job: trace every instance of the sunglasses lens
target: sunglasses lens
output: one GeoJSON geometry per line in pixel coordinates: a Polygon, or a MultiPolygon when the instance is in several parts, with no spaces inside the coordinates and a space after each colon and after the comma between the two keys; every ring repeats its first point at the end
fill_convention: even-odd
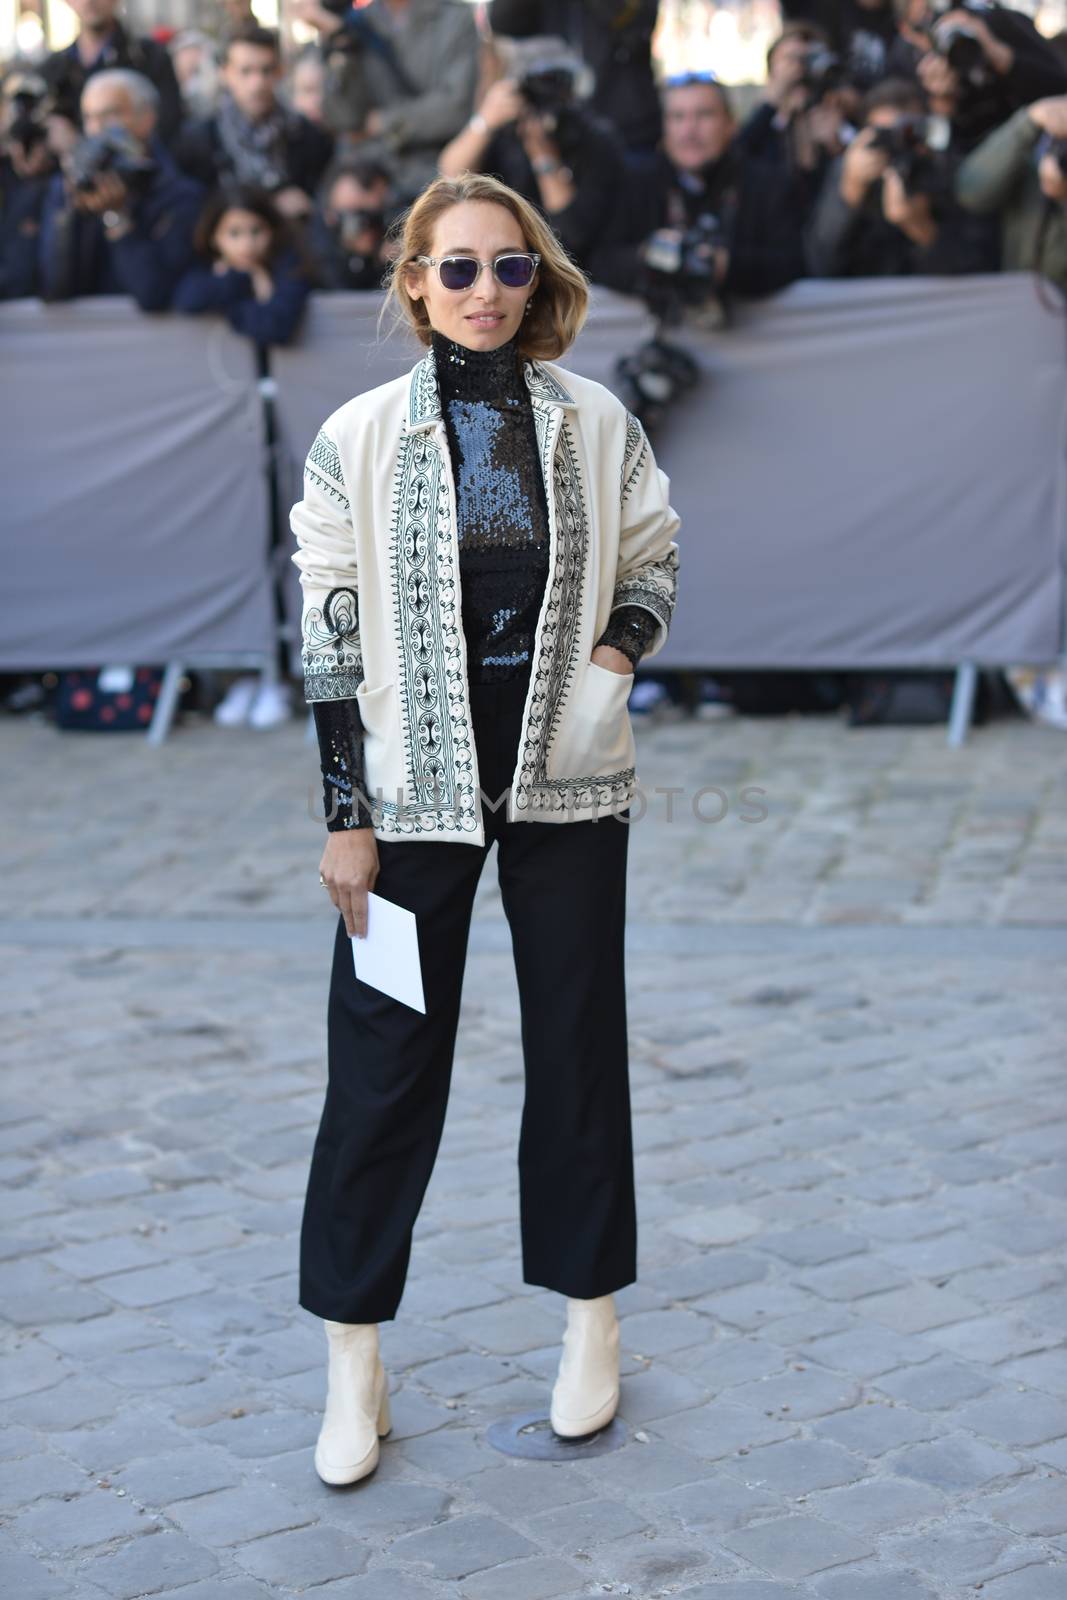
{"type": "Polygon", "coordinates": [[[449,290],[465,290],[470,288],[475,281],[478,273],[478,263],[474,258],[458,256],[441,259],[439,270],[441,284],[449,290]]]}
{"type": "Polygon", "coordinates": [[[534,263],[530,257],[523,255],[510,255],[498,258],[496,262],[496,274],[502,285],[511,288],[520,288],[528,285],[533,275],[534,263]]]}

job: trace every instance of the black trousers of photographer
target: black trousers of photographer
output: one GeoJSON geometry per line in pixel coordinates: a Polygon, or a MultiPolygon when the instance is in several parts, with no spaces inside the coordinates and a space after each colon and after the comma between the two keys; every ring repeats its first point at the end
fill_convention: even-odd
{"type": "MultiPolygon", "coordinates": [[[[414,1226],[437,1154],[446,1115],[473,898],[490,843],[497,840],[500,889],[511,933],[520,1000],[526,1090],[518,1146],[523,1280],[581,1299],[612,1293],[636,1278],[636,1221],[624,979],[625,877],[629,828],[628,813],[564,823],[508,822],[505,805],[485,809],[486,843],[379,841],[377,893],[417,913],[426,1012],[421,1014],[356,979],[344,918],[338,917],[328,1007],[328,1088],[310,1170],[301,1236],[300,1305],[315,1315],[343,1323],[393,1320],[404,1290],[414,1226]]],[[[511,784],[528,677],[470,688],[481,789],[493,801],[511,784]]],[[[478,1152],[468,1156],[470,1188],[480,1185],[478,1152]]]]}

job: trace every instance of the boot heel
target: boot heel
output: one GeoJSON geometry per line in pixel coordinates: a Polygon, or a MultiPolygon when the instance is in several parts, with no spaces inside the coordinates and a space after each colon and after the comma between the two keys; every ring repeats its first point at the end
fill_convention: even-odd
{"type": "Polygon", "coordinates": [[[385,1436],[392,1430],[390,1398],[386,1379],[377,1420],[377,1431],[380,1436],[385,1436]]]}

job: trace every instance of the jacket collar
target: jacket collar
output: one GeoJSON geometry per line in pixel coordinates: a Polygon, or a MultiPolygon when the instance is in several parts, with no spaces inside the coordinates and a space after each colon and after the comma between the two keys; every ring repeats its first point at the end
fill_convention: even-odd
{"type": "MultiPolygon", "coordinates": [[[[411,371],[408,394],[407,426],[409,430],[426,428],[441,420],[442,414],[434,354],[431,348],[411,371]]],[[[524,376],[533,404],[544,403],[552,406],[573,407],[578,403],[543,363],[531,358],[524,358],[522,365],[524,376]]]]}

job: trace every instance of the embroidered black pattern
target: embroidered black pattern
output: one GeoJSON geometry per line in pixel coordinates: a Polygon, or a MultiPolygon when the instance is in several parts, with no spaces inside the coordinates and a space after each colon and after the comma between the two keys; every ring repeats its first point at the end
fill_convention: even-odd
{"type": "Polygon", "coordinates": [[[642,425],[632,413],[627,412],[627,422],[620,492],[620,502],[625,504],[636,483],[648,454],[648,441],[642,425]]]}
{"type": "Polygon", "coordinates": [[[324,491],[350,511],[350,504],[345,488],[339,455],[336,446],[324,430],[320,429],[307,455],[305,462],[305,473],[324,491]]]}
{"type": "MultiPolygon", "coordinates": [[[[389,542],[389,561],[399,665],[397,692],[404,747],[405,791],[395,797],[372,795],[375,827],[383,834],[476,832],[479,826],[458,563],[458,516],[433,351],[412,372],[408,393],[408,423],[397,452],[389,542]]],[[[560,408],[575,403],[563,385],[539,362],[526,359],[521,369],[531,399],[542,488],[548,489],[549,572],[534,649],[529,696],[513,804],[519,809],[546,811],[616,809],[633,797],[635,768],[555,780],[546,774],[552,739],[579,668],[578,642],[592,526],[582,492],[575,433],[560,408]]],[[[364,678],[355,590],[332,590],[321,610],[307,614],[305,666],[313,700],[351,696],[364,678]]],[[[632,614],[615,617],[620,608],[637,606],[667,625],[673,602],[676,555],[616,585],[610,625],[628,622],[633,647],[641,634],[632,614]]],[[[349,508],[336,445],[321,431],[304,468],[315,485],[349,508]]],[[[629,418],[620,481],[621,501],[631,493],[650,454],[642,428],[629,418]]],[[[359,753],[339,750],[342,772],[332,788],[346,802],[357,779],[359,753]]],[[[359,825],[340,808],[338,826],[359,825]]]]}
{"type": "MultiPolygon", "coordinates": [[[[458,585],[452,546],[453,526],[451,498],[439,440],[424,432],[408,432],[402,440],[397,464],[389,548],[396,637],[409,645],[400,652],[399,695],[404,736],[407,792],[400,801],[374,796],[383,831],[399,834],[457,828],[470,832],[478,829],[469,708],[466,701],[458,585]]],[[[425,361],[417,369],[411,390],[414,396],[425,361]]]]}
{"type": "Polygon", "coordinates": [[[577,647],[582,591],[588,557],[590,523],[582,494],[573,432],[566,418],[561,419],[558,435],[554,435],[550,415],[535,407],[541,453],[546,479],[551,468],[555,522],[551,569],[539,643],[535,658],[519,773],[513,797],[517,809],[586,809],[627,799],[636,775],[633,767],[605,776],[552,780],[546,775],[549,745],[578,664],[577,647]]]}
{"type": "Polygon", "coordinates": [[[669,626],[675,600],[678,564],[677,550],[672,550],[662,561],[643,565],[639,573],[620,580],[614,589],[612,606],[638,605],[653,613],[665,629],[669,626]]]}

